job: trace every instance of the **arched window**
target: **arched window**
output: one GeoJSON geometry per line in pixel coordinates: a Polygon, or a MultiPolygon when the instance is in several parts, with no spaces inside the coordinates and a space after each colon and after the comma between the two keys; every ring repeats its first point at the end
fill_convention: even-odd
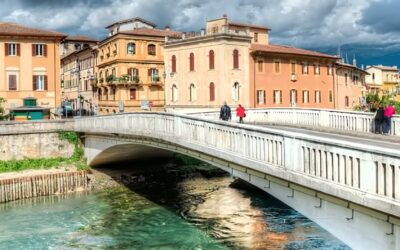
{"type": "Polygon", "coordinates": [[[148,55],[156,55],[156,45],[152,44],[149,44],[148,47],[148,55]]]}
{"type": "Polygon", "coordinates": [[[293,89],[290,91],[290,102],[291,106],[295,106],[297,103],[297,90],[293,89]]]}
{"type": "Polygon", "coordinates": [[[235,49],[233,52],[233,68],[235,69],[239,69],[239,54],[238,50],[235,49]]]}
{"type": "Polygon", "coordinates": [[[136,100],[137,98],[136,88],[132,88],[131,90],[130,88],[130,100],[136,100]]]}
{"type": "Polygon", "coordinates": [[[237,82],[236,81],[232,87],[232,99],[235,101],[239,101],[239,83],[237,82]]]}
{"type": "Polygon", "coordinates": [[[349,97],[347,96],[345,96],[345,107],[349,107],[349,97]]]}
{"type": "Polygon", "coordinates": [[[112,75],[115,79],[116,75],[116,70],[114,67],[112,70],[112,75]]]}
{"type": "Polygon", "coordinates": [[[195,58],[193,53],[190,53],[190,71],[194,71],[195,69],[195,67],[194,62],[195,58]]]}
{"type": "Polygon", "coordinates": [[[171,71],[172,73],[176,73],[176,57],[177,56],[173,55],[171,60],[172,66],[171,67],[171,71]]]}
{"type": "Polygon", "coordinates": [[[209,69],[211,70],[215,69],[214,62],[214,52],[215,51],[211,50],[209,52],[209,69]]]}
{"type": "Polygon", "coordinates": [[[132,54],[132,55],[136,53],[136,47],[135,43],[128,43],[127,46],[127,54],[132,54]]]}
{"type": "Polygon", "coordinates": [[[215,101],[215,85],[212,81],[209,86],[209,95],[210,101],[215,101]]]}
{"type": "Polygon", "coordinates": [[[178,100],[178,89],[176,85],[174,84],[172,87],[172,93],[171,91],[172,97],[171,95],[172,102],[177,102],[178,100]]]}
{"type": "Polygon", "coordinates": [[[192,84],[194,83],[190,84],[189,91],[189,100],[190,102],[194,102],[196,99],[196,88],[194,84],[192,84]]]}

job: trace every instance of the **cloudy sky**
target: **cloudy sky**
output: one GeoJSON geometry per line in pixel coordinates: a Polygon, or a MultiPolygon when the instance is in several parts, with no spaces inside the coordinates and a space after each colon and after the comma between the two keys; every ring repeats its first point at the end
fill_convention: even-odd
{"type": "Polygon", "coordinates": [[[363,47],[377,49],[382,53],[400,51],[400,23],[399,19],[400,1],[394,0],[270,0],[127,0],[0,0],[1,6],[8,6],[0,9],[0,20],[16,22],[32,26],[61,31],[71,34],[86,34],[101,39],[106,35],[104,27],[118,20],[139,16],[155,23],[161,28],[170,25],[174,29],[182,31],[198,30],[204,26],[206,20],[220,17],[225,13],[233,21],[245,22],[267,26],[272,29],[271,36],[271,42],[309,48],[336,48],[341,45],[357,44],[363,47]]]}

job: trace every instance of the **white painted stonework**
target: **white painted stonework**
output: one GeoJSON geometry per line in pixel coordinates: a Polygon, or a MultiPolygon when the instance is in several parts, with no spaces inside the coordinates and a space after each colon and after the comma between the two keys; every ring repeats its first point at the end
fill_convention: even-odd
{"type": "Polygon", "coordinates": [[[400,249],[400,150],[396,148],[383,148],[358,142],[343,141],[338,139],[314,136],[282,130],[210,120],[193,116],[163,113],[147,112],[75,119],[75,131],[86,133],[86,156],[90,162],[101,156],[103,151],[121,144],[136,144],[184,153],[211,163],[257,186],[286,203],[318,223],[354,249],[400,249]]]}

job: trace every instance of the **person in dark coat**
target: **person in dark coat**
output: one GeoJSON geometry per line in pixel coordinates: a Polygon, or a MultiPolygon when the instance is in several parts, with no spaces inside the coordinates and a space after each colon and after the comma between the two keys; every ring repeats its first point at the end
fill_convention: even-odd
{"type": "Polygon", "coordinates": [[[384,116],[384,110],[382,105],[379,105],[379,107],[376,112],[374,120],[375,122],[375,133],[377,133],[381,134],[382,132],[382,127],[384,116]]]}
{"type": "Polygon", "coordinates": [[[229,106],[228,106],[226,102],[224,102],[224,103],[220,110],[220,119],[226,121],[231,120],[231,110],[229,106]]]}

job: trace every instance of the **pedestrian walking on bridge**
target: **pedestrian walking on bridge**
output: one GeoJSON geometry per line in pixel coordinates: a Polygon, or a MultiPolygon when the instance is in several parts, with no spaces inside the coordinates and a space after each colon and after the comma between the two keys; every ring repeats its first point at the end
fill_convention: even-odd
{"type": "Polygon", "coordinates": [[[226,121],[231,120],[231,110],[229,106],[227,105],[226,100],[220,110],[220,119],[226,121]]]}
{"type": "Polygon", "coordinates": [[[245,112],[245,108],[239,104],[236,110],[236,116],[239,117],[239,123],[243,123],[243,119],[246,115],[245,112]]]}
{"type": "Polygon", "coordinates": [[[391,122],[392,116],[396,113],[395,109],[392,104],[393,103],[389,103],[389,105],[385,108],[384,112],[383,127],[383,132],[385,135],[389,135],[388,134],[391,129],[391,122]]]}

